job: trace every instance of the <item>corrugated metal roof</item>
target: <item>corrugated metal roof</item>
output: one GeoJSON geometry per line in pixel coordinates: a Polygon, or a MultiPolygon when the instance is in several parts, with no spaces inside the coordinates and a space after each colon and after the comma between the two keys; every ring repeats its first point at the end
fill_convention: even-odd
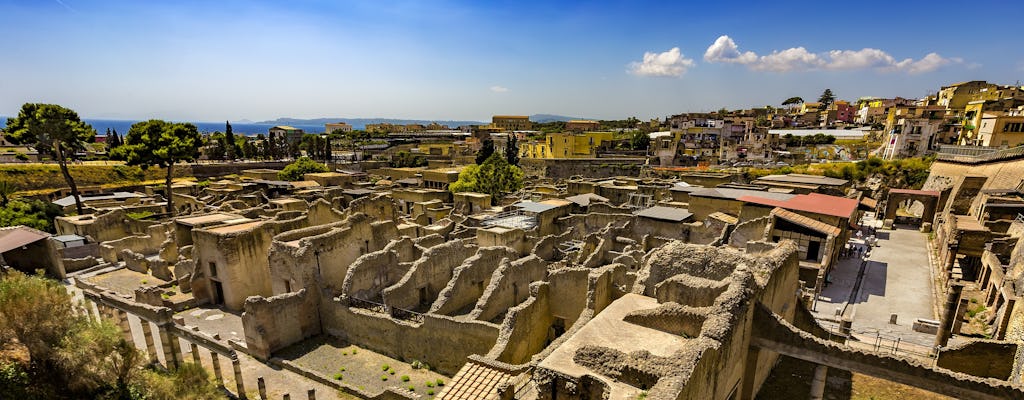
{"type": "Polygon", "coordinates": [[[750,196],[744,196],[738,199],[744,202],[782,208],[789,210],[802,211],[845,218],[852,218],[859,202],[854,199],[812,193],[804,195],[796,195],[787,200],[781,201],[758,195],[750,196]]]}
{"type": "Polygon", "coordinates": [[[589,206],[591,202],[607,202],[609,199],[606,198],[593,193],[585,193],[583,194],[567,197],[564,199],[572,202],[584,207],[589,206]]]}
{"type": "Polygon", "coordinates": [[[659,206],[655,206],[637,212],[636,215],[642,217],[677,222],[681,222],[691,217],[694,214],[686,209],[680,208],[659,206]]]}
{"type": "MultiPolygon", "coordinates": [[[[81,195],[79,196],[82,202],[101,200],[117,200],[129,198],[144,197],[141,195],[136,193],[124,192],[113,192],[115,193],[96,195],[81,195]]],[[[66,197],[53,201],[53,204],[64,207],[76,204],[72,196],[66,196],[66,197]]]]}
{"type": "Polygon", "coordinates": [[[553,209],[559,207],[556,205],[548,204],[529,201],[523,201],[512,205],[516,207],[528,212],[539,213],[553,209]]]}
{"type": "Polygon", "coordinates": [[[837,186],[843,185],[849,182],[848,180],[833,178],[822,176],[802,174],[788,174],[786,175],[768,175],[757,179],[755,182],[759,181],[782,182],[804,184],[813,184],[837,186]]]}
{"type": "Polygon", "coordinates": [[[10,227],[0,228],[0,254],[50,237],[50,234],[25,226],[10,227]]]}
{"type": "Polygon", "coordinates": [[[743,197],[748,196],[753,196],[780,201],[786,201],[796,196],[791,194],[769,192],[756,190],[723,188],[704,188],[702,189],[690,192],[690,196],[718,198],[738,200],[743,197]]]}

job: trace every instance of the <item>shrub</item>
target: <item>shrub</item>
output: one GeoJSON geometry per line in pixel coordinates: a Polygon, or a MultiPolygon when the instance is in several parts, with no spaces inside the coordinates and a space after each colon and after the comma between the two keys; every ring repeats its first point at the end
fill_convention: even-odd
{"type": "Polygon", "coordinates": [[[426,381],[425,384],[426,387],[431,388],[435,386],[435,385],[433,381],[426,381]]]}
{"type": "Polygon", "coordinates": [[[435,393],[433,389],[428,389],[426,393],[428,395],[433,396],[435,393]]]}
{"type": "Polygon", "coordinates": [[[346,370],[346,368],[344,367],[340,367],[339,370],[341,372],[345,372],[346,370]]]}
{"type": "Polygon", "coordinates": [[[311,173],[327,172],[328,168],[324,165],[317,162],[307,157],[301,157],[294,162],[286,166],[278,175],[280,179],[287,181],[295,181],[302,180],[304,174],[311,173]]]}
{"type": "Polygon", "coordinates": [[[444,381],[440,378],[435,381],[436,386],[444,386],[444,381]]]}
{"type": "Polygon", "coordinates": [[[341,380],[343,379],[343,375],[340,373],[335,373],[333,376],[334,379],[337,380],[341,380]]]}
{"type": "Polygon", "coordinates": [[[381,375],[380,379],[383,381],[387,381],[388,379],[388,375],[384,374],[386,375],[381,375]]]}
{"type": "Polygon", "coordinates": [[[404,382],[406,382],[410,381],[410,377],[407,375],[402,375],[400,379],[404,382]]]}
{"type": "Polygon", "coordinates": [[[388,373],[391,375],[395,375],[395,371],[392,369],[393,370],[389,370],[388,373]]]}
{"type": "Polygon", "coordinates": [[[414,385],[410,385],[407,387],[409,391],[415,391],[415,387],[414,385]]]}
{"type": "Polygon", "coordinates": [[[414,369],[430,369],[430,366],[427,364],[417,360],[415,360],[409,365],[414,369]]]}
{"type": "Polygon", "coordinates": [[[380,368],[384,371],[388,371],[390,368],[391,367],[387,364],[385,364],[380,368]]]}

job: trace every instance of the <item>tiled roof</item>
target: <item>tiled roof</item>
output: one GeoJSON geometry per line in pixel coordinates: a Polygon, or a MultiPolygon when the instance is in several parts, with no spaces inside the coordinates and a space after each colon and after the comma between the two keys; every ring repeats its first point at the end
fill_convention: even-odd
{"type": "Polygon", "coordinates": [[[788,200],[782,201],[756,196],[748,196],[740,197],[738,200],[750,203],[782,208],[790,210],[809,212],[817,214],[834,216],[844,218],[852,218],[855,210],[857,209],[858,201],[854,199],[832,196],[815,193],[803,195],[797,195],[788,200]]]}
{"type": "Polygon", "coordinates": [[[470,360],[452,379],[450,383],[436,398],[440,400],[495,400],[499,399],[497,390],[500,385],[510,380],[513,376],[503,371],[497,370],[470,360]]]}
{"type": "Polygon", "coordinates": [[[772,210],[771,214],[777,217],[806,228],[832,236],[838,237],[841,232],[839,228],[783,209],[781,208],[776,208],[772,210]]]}

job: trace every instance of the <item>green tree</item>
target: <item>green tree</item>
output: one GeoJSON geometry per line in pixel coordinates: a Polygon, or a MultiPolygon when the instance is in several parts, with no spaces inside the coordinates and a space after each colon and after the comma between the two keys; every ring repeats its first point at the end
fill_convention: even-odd
{"type": "Polygon", "coordinates": [[[486,161],[495,151],[495,146],[492,138],[488,135],[482,139],[481,148],[478,152],[475,159],[475,163],[479,165],[486,161]]]}
{"type": "Polygon", "coordinates": [[[77,212],[82,215],[84,211],[77,186],[67,166],[68,160],[74,158],[77,151],[84,151],[86,143],[91,143],[96,136],[96,132],[92,127],[81,120],[76,112],[58,105],[35,103],[26,103],[22,107],[17,118],[9,118],[5,129],[6,139],[15,144],[32,144],[41,155],[50,155],[58,162],[62,174],[70,189],[75,202],[77,212]]]}
{"type": "Polygon", "coordinates": [[[32,199],[24,199],[16,198],[11,200],[4,206],[0,207],[0,227],[23,225],[39,230],[54,233],[53,219],[61,214],[61,208],[50,202],[32,199]]]}
{"type": "Polygon", "coordinates": [[[149,120],[132,125],[125,138],[125,144],[119,148],[128,165],[138,165],[144,170],[152,166],[166,168],[165,188],[166,186],[167,213],[174,216],[173,197],[171,189],[174,164],[178,162],[187,162],[195,160],[202,140],[196,126],[190,123],[173,123],[160,120],[149,120]]]}
{"type": "Polygon", "coordinates": [[[315,161],[308,157],[300,157],[294,162],[288,165],[280,171],[278,175],[280,179],[288,181],[295,181],[302,180],[304,175],[307,173],[314,173],[327,172],[328,168],[324,165],[315,161]]]}
{"type": "Polygon", "coordinates": [[[788,98],[781,103],[781,105],[786,106],[795,105],[804,103],[804,101],[801,97],[795,96],[793,97],[788,98]]]}
{"type": "Polygon", "coordinates": [[[524,173],[519,167],[509,164],[505,158],[497,154],[493,154],[481,164],[466,166],[460,173],[457,181],[449,185],[449,190],[454,193],[463,192],[477,192],[491,195],[492,203],[496,203],[502,194],[512,192],[521,188],[523,184],[524,173]]]}
{"type": "Polygon", "coordinates": [[[428,165],[427,159],[421,155],[415,155],[406,151],[401,151],[391,158],[390,166],[397,168],[418,167],[428,165]]]}
{"type": "Polygon", "coordinates": [[[514,165],[518,166],[519,162],[519,153],[518,138],[515,133],[509,133],[505,150],[505,156],[506,160],[510,165],[514,165]]]}
{"type": "Polygon", "coordinates": [[[257,150],[255,145],[252,140],[244,140],[244,141],[241,147],[242,153],[242,157],[245,159],[255,159],[257,156],[257,150]]]}
{"type": "Polygon", "coordinates": [[[822,109],[825,109],[835,101],[835,97],[831,89],[826,88],[818,100],[821,105],[822,109]]]}
{"type": "Polygon", "coordinates": [[[631,135],[630,141],[630,145],[633,150],[648,150],[650,143],[650,136],[648,133],[640,132],[636,132],[631,135]]]}
{"type": "Polygon", "coordinates": [[[226,125],[223,143],[225,148],[225,155],[226,159],[231,160],[238,158],[241,152],[236,142],[236,138],[233,132],[231,124],[226,120],[226,125]]]}

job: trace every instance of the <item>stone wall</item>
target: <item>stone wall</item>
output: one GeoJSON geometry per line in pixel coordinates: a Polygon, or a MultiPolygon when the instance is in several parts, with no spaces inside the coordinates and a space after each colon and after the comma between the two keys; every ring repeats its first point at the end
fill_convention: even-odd
{"type": "Polygon", "coordinates": [[[641,167],[647,160],[643,158],[609,158],[587,159],[576,158],[568,159],[535,159],[525,158],[520,161],[520,165],[527,175],[559,179],[563,179],[575,176],[582,176],[586,178],[605,178],[619,176],[638,176],[641,167]]]}
{"type": "Polygon", "coordinates": [[[391,357],[408,362],[415,360],[425,362],[444,374],[452,375],[465,363],[468,356],[475,354],[486,354],[495,344],[498,334],[498,325],[477,321],[460,321],[447,317],[430,314],[424,315],[422,324],[393,319],[387,315],[356,308],[351,308],[336,300],[332,302],[324,302],[321,312],[324,330],[331,335],[391,357]]]}
{"type": "Polygon", "coordinates": [[[503,263],[494,271],[489,283],[477,303],[474,310],[470,315],[473,319],[496,322],[496,318],[503,317],[508,310],[528,299],[530,295],[530,283],[543,280],[547,277],[547,263],[535,255],[531,255],[509,263],[503,263]]]}
{"type": "Polygon", "coordinates": [[[477,247],[462,240],[457,240],[427,249],[421,258],[414,263],[412,267],[399,282],[387,288],[383,292],[384,303],[390,307],[396,307],[408,310],[424,309],[430,306],[436,299],[441,290],[446,287],[453,275],[453,270],[468,258],[475,254],[477,247]]]}
{"type": "Polygon", "coordinates": [[[955,347],[944,348],[940,350],[936,365],[939,367],[980,377],[988,377],[1003,380],[1010,378],[1014,363],[1014,358],[1018,347],[1017,343],[983,340],[974,340],[955,347]]]}
{"type": "Polygon", "coordinates": [[[478,249],[477,254],[467,259],[453,271],[453,276],[431,307],[429,312],[454,316],[468,313],[472,311],[476,303],[484,293],[485,288],[489,286],[495,270],[501,266],[510,265],[510,260],[518,259],[518,251],[503,247],[487,247],[478,249]]]}
{"type": "Polygon", "coordinates": [[[246,300],[242,317],[246,346],[251,353],[262,359],[267,359],[273,352],[305,339],[321,333],[321,322],[319,318],[317,299],[304,288],[296,292],[283,294],[267,298],[256,296],[250,297],[246,300]]]}

